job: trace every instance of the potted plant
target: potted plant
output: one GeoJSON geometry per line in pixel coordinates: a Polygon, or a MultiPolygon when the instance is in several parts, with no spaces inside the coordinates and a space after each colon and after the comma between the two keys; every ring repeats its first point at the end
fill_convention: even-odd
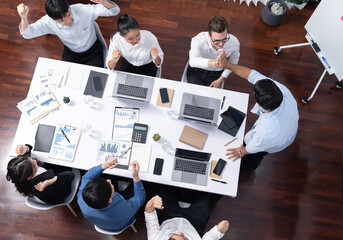
{"type": "Polygon", "coordinates": [[[297,4],[301,4],[306,3],[310,0],[269,0],[266,5],[262,11],[261,16],[264,23],[271,26],[276,26],[280,25],[284,17],[285,11],[286,13],[287,6],[285,2],[287,2],[297,4]]]}

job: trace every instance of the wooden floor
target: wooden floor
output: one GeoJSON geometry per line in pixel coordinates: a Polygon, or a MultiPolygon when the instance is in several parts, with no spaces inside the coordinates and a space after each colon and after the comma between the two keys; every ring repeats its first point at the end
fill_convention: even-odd
{"type": "MultiPolygon", "coordinates": [[[[138,20],[142,29],[150,30],[156,35],[165,54],[162,77],[180,81],[184,67],[187,61],[191,38],[201,31],[206,31],[209,19],[215,15],[222,15],[228,19],[231,33],[239,39],[241,46],[240,64],[253,68],[286,85],[297,99],[300,116],[298,135],[294,143],[284,151],[267,156],[254,174],[241,174],[237,198],[223,197],[213,208],[207,229],[223,219],[230,220],[230,230],[223,239],[240,240],[291,240],[343,240],[342,175],[342,158],[343,134],[342,125],[343,113],[342,108],[343,96],[342,91],[334,87],[336,80],[335,76],[326,76],[317,93],[309,104],[304,104],[300,101],[301,96],[309,96],[323,70],[322,65],[310,47],[296,48],[283,51],[280,56],[274,56],[273,47],[283,45],[305,42],[305,24],[316,7],[317,2],[311,2],[301,11],[293,9],[287,12],[283,24],[278,27],[269,27],[262,22],[260,14],[264,5],[246,7],[245,3],[239,6],[239,1],[207,0],[121,0],[116,2],[121,8],[121,13],[127,13],[138,20]]],[[[56,36],[44,36],[31,40],[26,40],[21,37],[18,30],[19,19],[16,8],[20,1],[0,0],[0,7],[0,154],[0,239],[108,239],[108,237],[96,232],[92,224],[83,217],[75,200],[72,204],[78,215],[75,219],[65,206],[46,211],[40,211],[28,208],[24,203],[25,199],[16,192],[12,184],[5,180],[8,156],[20,116],[16,104],[26,96],[38,57],[61,58],[62,45],[56,36]]],[[[147,239],[143,211],[138,214],[137,224],[138,235],[129,228],[116,239],[147,239]]],[[[252,85],[232,74],[225,83],[225,89],[252,93],[252,85]]],[[[107,43],[116,28],[116,17],[97,19],[107,43]]],[[[29,17],[31,22],[40,18],[44,12],[43,1],[39,0],[25,1],[30,7],[29,17]]],[[[248,113],[246,130],[251,128],[257,116],[248,113]]],[[[250,96],[249,109],[253,106],[254,100],[250,96]]]]}

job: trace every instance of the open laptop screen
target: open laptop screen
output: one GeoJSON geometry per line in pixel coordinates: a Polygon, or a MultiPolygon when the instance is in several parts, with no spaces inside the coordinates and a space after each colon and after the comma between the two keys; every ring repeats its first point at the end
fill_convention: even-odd
{"type": "Polygon", "coordinates": [[[211,157],[211,153],[201,152],[197,151],[193,151],[179,148],[176,148],[175,156],[177,157],[189,159],[193,160],[204,161],[209,161],[210,157],[211,157]]]}

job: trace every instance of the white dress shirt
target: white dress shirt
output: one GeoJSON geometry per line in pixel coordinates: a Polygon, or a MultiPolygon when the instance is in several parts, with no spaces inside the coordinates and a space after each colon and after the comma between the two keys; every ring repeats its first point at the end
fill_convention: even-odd
{"type": "MultiPolygon", "coordinates": [[[[189,66],[196,68],[201,68],[205,70],[216,71],[221,71],[223,68],[213,67],[209,67],[207,62],[211,59],[215,59],[219,56],[220,51],[215,50],[211,43],[211,39],[208,32],[201,32],[191,40],[191,48],[189,52],[189,66]]],[[[240,45],[238,39],[234,36],[228,33],[228,38],[230,38],[224,45],[222,49],[230,53],[228,53],[227,57],[230,57],[229,61],[235,64],[237,64],[239,60],[240,55],[239,50],[240,45]]],[[[225,69],[222,74],[223,78],[227,78],[232,71],[228,69],[225,69]]]]}
{"type": "Polygon", "coordinates": [[[252,70],[248,78],[248,81],[253,84],[262,79],[270,79],[279,87],[283,95],[283,99],[280,106],[274,110],[270,112],[263,113],[260,106],[257,113],[259,116],[252,129],[245,135],[244,140],[246,144],[246,150],[250,153],[255,153],[265,151],[269,153],[273,153],[281,151],[290,145],[294,140],[297,133],[299,116],[297,107],[297,103],[289,89],[283,85],[265,76],[256,71],[252,70]]]}
{"type": "Polygon", "coordinates": [[[82,4],[75,4],[70,6],[73,16],[73,21],[71,26],[64,26],[58,23],[47,15],[38,20],[34,23],[30,24],[23,34],[21,31],[20,26],[19,27],[20,32],[25,39],[29,39],[44,35],[49,34],[57,35],[63,43],[67,47],[74,52],[83,52],[89,49],[95,42],[97,38],[94,26],[94,21],[100,16],[113,16],[117,15],[121,11],[117,4],[113,9],[108,9],[101,4],[95,4],[97,5],[89,4],[88,5],[82,4]]]}
{"type": "Polygon", "coordinates": [[[209,231],[201,238],[194,227],[190,223],[189,221],[183,218],[177,218],[169,219],[163,222],[160,227],[157,214],[155,209],[154,211],[150,213],[144,212],[145,216],[146,226],[147,230],[148,240],[168,240],[171,234],[181,232],[190,240],[217,240],[223,237],[225,235],[217,230],[217,225],[215,226],[209,231]]]}
{"type": "Polygon", "coordinates": [[[158,51],[158,55],[161,59],[161,64],[158,66],[155,64],[157,68],[161,66],[163,62],[163,58],[164,54],[160,46],[156,37],[149,31],[144,30],[140,30],[141,38],[137,44],[133,45],[129,43],[121,36],[119,32],[118,32],[111,38],[110,43],[108,54],[106,61],[106,65],[108,68],[108,62],[113,59],[112,54],[114,50],[118,50],[121,52],[121,56],[125,58],[128,62],[135,66],[141,66],[149,63],[153,61],[150,50],[152,48],[156,48],[158,51]]]}

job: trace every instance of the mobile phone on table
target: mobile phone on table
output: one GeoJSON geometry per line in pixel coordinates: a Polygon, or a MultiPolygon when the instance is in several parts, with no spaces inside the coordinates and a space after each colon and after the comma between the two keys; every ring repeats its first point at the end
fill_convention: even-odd
{"type": "Polygon", "coordinates": [[[224,160],[220,158],[215,167],[213,171],[213,173],[219,176],[220,176],[227,162],[224,160]]]}
{"type": "Polygon", "coordinates": [[[162,158],[156,158],[155,163],[154,169],[153,173],[156,175],[161,175],[164,161],[162,158]]]}
{"type": "Polygon", "coordinates": [[[167,88],[160,88],[160,92],[161,100],[162,103],[168,103],[170,101],[169,98],[167,90],[167,88]]]}
{"type": "Polygon", "coordinates": [[[93,87],[95,91],[97,91],[102,90],[101,79],[99,76],[95,76],[94,78],[93,76],[93,87]]]}

